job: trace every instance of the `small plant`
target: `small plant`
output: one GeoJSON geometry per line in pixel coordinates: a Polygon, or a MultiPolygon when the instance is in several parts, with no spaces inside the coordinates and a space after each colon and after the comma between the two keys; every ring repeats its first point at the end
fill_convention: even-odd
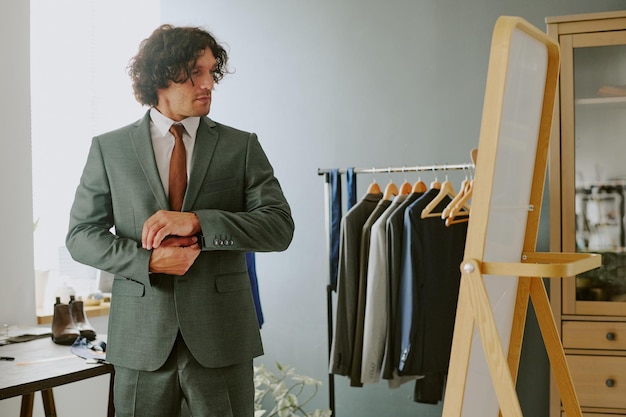
{"type": "Polygon", "coordinates": [[[295,416],[316,417],[330,417],[332,412],[328,410],[317,409],[311,412],[307,412],[302,408],[314,398],[318,391],[321,382],[313,378],[296,374],[294,368],[276,362],[277,373],[267,370],[263,364],[254,367],[255,401],[255,417],[291,417],[295,416]],[[269,413],[263,409],[264,403],[273,407],[269,413]],[[273,399],[273,404],[268,404],[270,399],[273,399]],[[304,399],[300,402],[302,395],[304,399]]]}

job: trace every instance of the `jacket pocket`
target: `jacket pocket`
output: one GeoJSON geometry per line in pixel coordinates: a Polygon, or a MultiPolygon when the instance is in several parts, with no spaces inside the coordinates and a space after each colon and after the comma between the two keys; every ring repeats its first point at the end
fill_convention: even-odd
{"type": "Polygon", "coordinates": [[[140,297],[144,296],[145,292],[145,286],[141,283],[131,280],[123,278],[115,278],[113,282],[112,292],[112,296],[131,296],[140,297]]]}
{"type": "Polygon", "coordinates": [[[227,190],[232,189],[236,187],[238,183],[238,178],[234,177],[228,179],[212,181],[204,184],[201,189],[201,193],[205,194],[206,193],[210,193],[221,192],[227,190]]]}
{"type": "Polygon", "coordinates": [[[216,288],[219,293],[223,293],[237,291],[246,290],[251,288],[249,277],[247,271],[233,273],[225,274],[221,274],[216,277],[216,288]]]}

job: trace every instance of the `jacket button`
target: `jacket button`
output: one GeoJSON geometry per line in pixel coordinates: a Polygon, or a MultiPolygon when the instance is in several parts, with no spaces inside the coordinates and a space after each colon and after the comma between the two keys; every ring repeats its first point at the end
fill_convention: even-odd
{"type": "Polygon", "coordinates": [[[219,241],[220,240],[216,239],[213,241],[214,245],[215,246],[219,246],[219,241]]]}

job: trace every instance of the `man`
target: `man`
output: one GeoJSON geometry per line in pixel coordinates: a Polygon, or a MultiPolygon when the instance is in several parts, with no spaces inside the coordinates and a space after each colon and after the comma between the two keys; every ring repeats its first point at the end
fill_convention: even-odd
{"type": "Polygon", "coordinates": [[[210,109],[213,86],[227,73],[227,53],[211,34],[199,28],[161,26],[142,43],[129,68],[136,99],[151,108],[139,122],[94,138],[71,211],[66,245],[75,260],[115,274],[109,320],[107,358],[115,367],[114,399],[117,416],[176,417],[183,397],[194,417],[250,417],[254,415],[252,359],[263,353],[246,264],[245,252],[282,251],[290,244],[294,229],[291,211],[255,134],[243,132],[215,122],[206,117],[210,109]],[[180,141],[169,129],[174,124],[182,125],[183,201],[175,202],[178,177],[171,179],[169,173],[181,169],[173,165],[180,141]]]}

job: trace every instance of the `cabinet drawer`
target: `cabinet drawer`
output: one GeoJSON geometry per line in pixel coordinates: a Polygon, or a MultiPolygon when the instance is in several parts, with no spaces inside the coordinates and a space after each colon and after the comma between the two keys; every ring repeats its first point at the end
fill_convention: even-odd
{"type": "Polygon", "coordinates": [[[562,336],[564,348],[594,349],[626,350],[626,323],[618,322],[596,322],[568,321],[563,323],[563,334],[562,336]]]}
{"type": "Polygon", "coordinates": [[[575,388],[579,401],[581,407],[622,408],[626,408],[626,357],[602,356],[567,355],[567,360],[570,370],[575,388]]]}

